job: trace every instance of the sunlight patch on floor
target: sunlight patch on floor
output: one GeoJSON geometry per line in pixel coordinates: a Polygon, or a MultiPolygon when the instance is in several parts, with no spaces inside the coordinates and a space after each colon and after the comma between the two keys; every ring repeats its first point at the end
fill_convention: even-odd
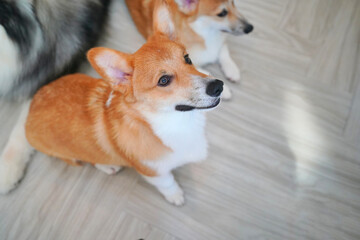
{"type": "Polygon", "coordinates": [[[294,94],[287,94],[285,97],[284,102],[289,104],[286,108],[285,115],[286,124],[284,125],[287,133],[287,138],[288,144],[294,156],[296,163],[295,175],[298,185],[314,185],[317,179],[314,176],[313,172],[321,159],[321,157],[315,159],[314,156],[321,156],[321,149],[317,148],[317,146],[325,141],[317,125],[317,120],[313,113],[312,106],[305,101],[301,101],[301,108],[294,107],[294,104],[290,104],[294,102],[294,94]]]}

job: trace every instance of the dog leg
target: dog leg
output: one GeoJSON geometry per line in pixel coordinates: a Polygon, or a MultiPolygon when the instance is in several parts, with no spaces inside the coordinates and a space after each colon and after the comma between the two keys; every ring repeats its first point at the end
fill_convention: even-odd
{"type": "Polygon", "coordinates": [[[224,83],[223,87],[223,91],[221,95],[221,99],[226,100],[230,100],[232,96],[232,93],[230,89],[227,84],[224,83]]]}
{"type": "Polygon", "coordinates": [[[18,120],[13,130],[2,154],[0,157],[0,193],[5,194],[12,190],[21,179],[23,176],[26,165],[30,158],[33,149],[28,142],[25,135],[25,124],[27,117],[29,109],[30,104],[30,100],[23,104],[21,112],[18,120]]]}
{"type": "Polygon", "coordinates": [[[62,158],[60,159],[62,160],[68,164],[74,166],[82,166],[82,162],[77,160],[73,160],[62,158]]]}
{"type": "Polygon", "coordinates": [[[177,206],[179,206],[183,205],[185,201],[184,197],[184,193],[183,191],[174,178],[173,174],[171,173],[167,173],[169,174],[166,174],[154,177],[147,177],[149,176],[142,175],[146,181],[156,187],[160,192],[166,199],[169,202],[177,206]]]}
{"type": "Polygon", "coordinates": [[[230,56],[228,48],[226,44],[224,44],[221,49],[220,52],[219,58],[219,62],[223,71],[225,75],[230,81],[237,82],[240,80],[240,72],[238,67],[230,56]]]}
{"type": "Polygon", "coordinates": [[[99,164],[95,164],[95,167],[100,170],[104,172],[109,175],[113,175],[120,171],[122,168],[121,166],[109,165],[99,164]]]}
{"type": "Polygon", "coordinates": [[[212,74],[208,71],[200,67],[196,67],[197,71],[198,71],[206,75],[210,75],[212,74]]]}

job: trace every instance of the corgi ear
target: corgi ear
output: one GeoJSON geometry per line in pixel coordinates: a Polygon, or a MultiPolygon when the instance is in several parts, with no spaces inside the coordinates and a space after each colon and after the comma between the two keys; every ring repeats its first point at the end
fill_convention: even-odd
{"type": "Polygon", "coordinates": [[[175,26],[172,18],[170,13],[169,6],[167,0],[158,0],[154,11],[153,22],[153,27],[155,34],[160,33],[165,35],[171,40],[175,40],[176,38],[175,30],[175,26]]]}
{"type": "Polygon", "coordinates": [[[99,73],[101,77],[108,81],[114,90],[124,90],[130,85],[130,81],[129,77],[132,75],[133,69],[131,65],[131,59],[130,55],[111,49],[102,47],[97,47],[89,50],[87,54],[88,59],[93,68],[99,73]]]}
{"type": "Polygon", "coordinates": [[[189,14],[195,11],[197,8],[199,4],[199,0],[175,0],[175,1],[179,8],[179,10],[185,14],[189,14]]]}

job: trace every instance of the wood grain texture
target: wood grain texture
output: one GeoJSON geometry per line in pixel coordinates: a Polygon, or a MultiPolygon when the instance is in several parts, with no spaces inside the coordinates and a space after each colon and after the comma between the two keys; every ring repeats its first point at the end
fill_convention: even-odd
{"type": "MultiPolygon", "coordinates": [[[[222,103],[218,109],[208,114],[207,130],[210,144],[209,158],[204,162],[186,166],[175,171],[176,176],[186,193],[186,206],[179,208],[169,205],[157,191],[142,180],[137,173],[128,168],[113,176],[108,176],[89,165],[82,167],[72,167],[59,160],[36,153],[20,186],[8,195],[0,197],[0,239],[144,239],[148,240],[193,239],[360,239],[360,6],[360,2],[356,0],[241,0],[236,4],[255,26],[255,31],[247,37],[228,37],[231,54],[243,73],[241,84],[230,84],[234,94],[232,101],[222,103]]],[[[136,30],[123,1],[112,2],[110,23],[100,45],[114,48],[127,52],[133,52],[145,41],[136,30]]],[[[17,103],[0,102],[0,149],[2,149],[18,114],[17,103]]],[[[217,65],[210,65],[206,68],[219,78],[224,78],[217,65]]],[[[82,71],[95,76],[88,64],[84,64],[82,71]]]]}

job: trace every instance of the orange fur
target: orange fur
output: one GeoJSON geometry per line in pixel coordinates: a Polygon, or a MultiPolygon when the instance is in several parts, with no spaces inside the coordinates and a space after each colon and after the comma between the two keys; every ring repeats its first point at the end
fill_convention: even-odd
{"type": "MultiPolygon", "coordinates": [[[[134,21],[140,33],[146,38],[152,35],[154,31],[153,26],[153,14],[155,7],[160,3],[155,0],[126,0],[126,3],[134,21]]],[[[204,42],[200,36],[199,36],[190,28],[189,23],[196,18],[198,13],[198,9],[187,15],[179,11],[178,7],[174,1],[170,0],[171,1],[167,1],[170,11],[172,17],[177,31],[177,35],[179,42],[181,42],[186,46],[191,43],[195,43],[204,44],[204,42]]]]}
{"type": "Polygon", "coordinates": [[[63,77],[44,87],[37,93],[32,102],[26,126],[27,139],[32,146],[43,153],[63,159],[67,162],[75,164],[75,159],[94,164],[101,164],[125,166],[133,166],[141,173],[154,176],[154,173],[140,164],[139,159],[153,160],[170,150],[163,145],[159,138],[154,135],[148,124],[131,109],[131,103],[126,103],[121,97],[115,100],[121,102],[112,104],[109,108],[104,108],[111,87],[102,81],[82,74],[76,74],[63,77]],[[104,147],[108,142],[99,142],[94,127],[98,121],[103,128],[101,133],[111,144],[104,147]],[[121,137],[114,138],[117,131],[121,137]]]}

